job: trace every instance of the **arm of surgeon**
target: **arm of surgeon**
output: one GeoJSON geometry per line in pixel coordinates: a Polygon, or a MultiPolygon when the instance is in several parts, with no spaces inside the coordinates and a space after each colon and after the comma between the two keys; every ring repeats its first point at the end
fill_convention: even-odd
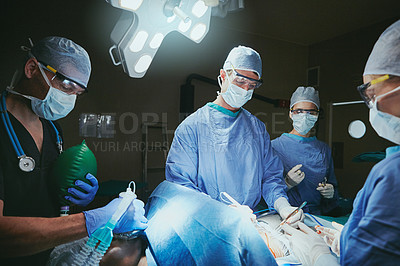
{"type": "Polygon", "coordinates": [[[0,200],[0,257],[12,257],[32,255],[54,247],[58,245],[79,239],[87,236],[87,233],[85,223],[85,218],[83,213],[73,214],[68,216],[51,218],[27,217],[21,217],[3,216],[4,201],[0,200]]]}

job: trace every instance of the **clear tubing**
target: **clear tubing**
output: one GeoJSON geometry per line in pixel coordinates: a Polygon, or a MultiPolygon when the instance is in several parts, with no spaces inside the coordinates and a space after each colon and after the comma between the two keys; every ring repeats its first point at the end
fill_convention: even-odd
{"type": "Polygon", "coordinates": [[[90,256],[95,249],[96,243],[97,245],[97,240],[89,238],[89,239],[86,244],[82,247],[81,251],[79,252],[73,265],[76,266],[80,266],[87,265],[86,261],[90,256]]]}
{"type": "Polygon", "coordinates": [[[126,191],[119,194],[123,198],[114,214],[113,215],[104,227],[98,228],[92,235],[83,247],[77,256],[74,265],[77,266],[95,265],[99,265],[100,261],[109,247],[111,243],[113,235],[112,236],[112,231],[120,218],[124,214],[131,203],[136,198],[135,189],[135,184],[132,180],[127,187],[126,191]],[[133,192],[131,187],[131,183],[133,186],[133,192]]]}
{"type": "Polygon", "coordinates": [[[110,243],[107,244],[107,243],[100,242],[99,246],[96,249],[92,255],[89,259],[87,265],[99,265],[100,261],[104,255],[105,253],[108,249],[110,245],[110,243]]]}

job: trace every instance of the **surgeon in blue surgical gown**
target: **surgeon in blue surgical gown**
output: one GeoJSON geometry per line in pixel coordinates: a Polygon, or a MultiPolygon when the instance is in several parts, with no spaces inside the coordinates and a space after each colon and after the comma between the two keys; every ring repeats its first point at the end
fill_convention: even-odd
{"type": "MultiPolygon", "coordinates": [[[[272,149],[269,136],[263,123],[253,115],[242,107],[252,96],[254,90],[261,85],[261,56],[251,48],[239,45],[231,50],[218,77],[221,90],[216,100],[203,106],[183,121],[176,129],[174,139],[169,152],[166,165],[166,179],[209,195],[214,199],[220,200],[220,192],[226,192],[240,203],[254,209],[263,195],[268,206],[275,208],[284,219],[295,209],[288,203],[285,184],[282,177],[283,169],[281,161],[274,153],[272,149]]],[[[304,216],[302,210],[288,221],[293,223],[304,216]]]]}
{"type": "Polygon", "coordinates": [[[321,215],[340,215],[340,209],[338,206],[338,196],[337,183],[335,175],[331,150],[327,144],[317,139],[316,136],[311,136],[311,130],[318,119],[320,102],[318,92],[312,87],[298,87],[292,95],[290,103],[290,111],[289,115],[293,122],[293,130],[289,133],[285,133],[272,141],[272,146],[274,150],[283,162],[284,170],[285,182],[288,187],[287,195],[292,206],[300,206],[302,202],[307,201],[304,211],[314,214],[321,215]]]}
{"type": "MultiPolygon", "coordinates": [[[[363,187],[358,193],[353,205],[353,211],[344,227],[334,225],[335,229],[323,227],[317,227],[326,242],[340,258],[340,265],[400,265],[400,214],[399,210],[400,194],[400,138],[400,19],[383,32],[374,46],[365,67],[363,77],[364,84],[359,86],[358,90],[369,109],[369,119],[372,126],[379,136],[392,142],[398,146],[389,147],[386,151],[386,158],[375,165],[368,176],[363,187]]],[[[292,244],[305,254],[312,254],[317,257],[317,251],[312,246],[294,240],[292,244]]],[[[306,239],[312,234],[303,234],[301,238],[306,239]]],[[[287,228],[289,232],[293,232],[292,228],[287,228]]]]}

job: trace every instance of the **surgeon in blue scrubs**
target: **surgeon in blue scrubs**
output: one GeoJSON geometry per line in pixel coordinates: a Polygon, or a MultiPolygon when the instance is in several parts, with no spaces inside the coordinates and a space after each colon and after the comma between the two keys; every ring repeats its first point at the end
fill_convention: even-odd
{"type": "Polygon", "coordinates": [[[337,183],[335,175],[331,150],[327,144],[317,139],[316,136],[311,136],[311,131],[318,119],[320,102],[318,92],[312,87],[298,87],[291,97],[289,117],[293,120],[293,128],[290,133],[285,133],[272,141],[272,147],[283,162],[284,170],[285,182],[288,188],[287,195],[292,206],[300,206],[302,202],[307,201],[304,211],[314,214],[321,215],[330,215],[333,211],[338,212],[338,198],[337,183]]]}
{"type": "MultiPolygon", "coordinates": [[[[264,123],[242,107],[252,97],[253,91],[261,85],[262,64],[260,55],[250,47],[239,46],[232,49],[228,55],[218,78],[221,89],[215,101],[206,104],[184,120],[176,129],[174,139],[169,152],[166,165],[166,179],[209,195],[214,199],[221,200],[221,193],[226,192],[239,203],[254,209],[259,202],[262,196],[268,205],[275,208],[284,219],[296,208],[289,204],[285,190],[286,186],[282,178],[283,172],[282,163],[272,150],[269,135],[266,130],[264,123]]],[[[302,211],[291,217],[288,223],[294,223],[304,216],[302,211]]]]}
{"type": "MultiPolygon", "coordinates": [[[[369,109],[369,119],[372,126],[379,136],[388,140],[397,145],[386,150],[386,158],[375,165],[368,176],[363,188],[359,191],[353,205],[353,211],[348,221],[343,228],[335,225],[336,229],[321,227],[317,228],[324,239],[331,248],[340,258],[340,265],[400,265],[400,214],[399,210],[400,194],[400,138],[400,19],[383,32],[375,44],[366,64],[363,75],[364,83],[357,88],[369,109]]],[[[315,250],[309,240],[302,243],[295,240],[292,243],[301,254],[311,254],[315,257],[325,252],[323,249],[315,250]]],[[[289,227],[284,227],[287,232],[297,234],[302,233],[303,239],[314,238],[314,232],[301,232],[289,227]]]]}

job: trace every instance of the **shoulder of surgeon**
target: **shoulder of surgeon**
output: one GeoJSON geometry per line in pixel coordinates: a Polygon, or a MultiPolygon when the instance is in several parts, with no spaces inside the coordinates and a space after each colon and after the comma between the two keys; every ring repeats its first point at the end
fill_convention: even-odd
{"type": "Polygon", "coordinates": [[[324,149],[330,151],[331,151],[331,149],[328,144],[324,142],[317,139],[316,138],[316,143],[322,148],[320,149],[324,149]]]}
{"type": "Polygon", "coordinates": [[[203,120],[206,119],[205,112],[205,106],[203,106],[187,117],[179,124],[175,131],[175,136],[183,137],[184,135],[194,137],[197,131],[196,127],[197,128],[199,124],[204,123],[203,120]]]}
{"type": "Polygon", "coordinates": [[[241,116],[247,116],[245,117],[252,121],[253,124],[261,130],[266,132],[268,134],[267,130],[266,129],[265,123],[263,122],[254,115],[250,113],[250,112],[243,108],[242,108],[241,112],[242,112],[241,116]]]}
{"type": "Polygon", "coordinates": [[[400,152],[391,155],[387,157],[375,165],[372,169],[369,175],[369,177],[378,178],[384,178],[382,177],[388,178],[388,176],[392,177],[398,181],[395,182],[399,182],[399,189],[400,187],[400,178],[398,178],[398,176],[400,172],[400,152]]]}

